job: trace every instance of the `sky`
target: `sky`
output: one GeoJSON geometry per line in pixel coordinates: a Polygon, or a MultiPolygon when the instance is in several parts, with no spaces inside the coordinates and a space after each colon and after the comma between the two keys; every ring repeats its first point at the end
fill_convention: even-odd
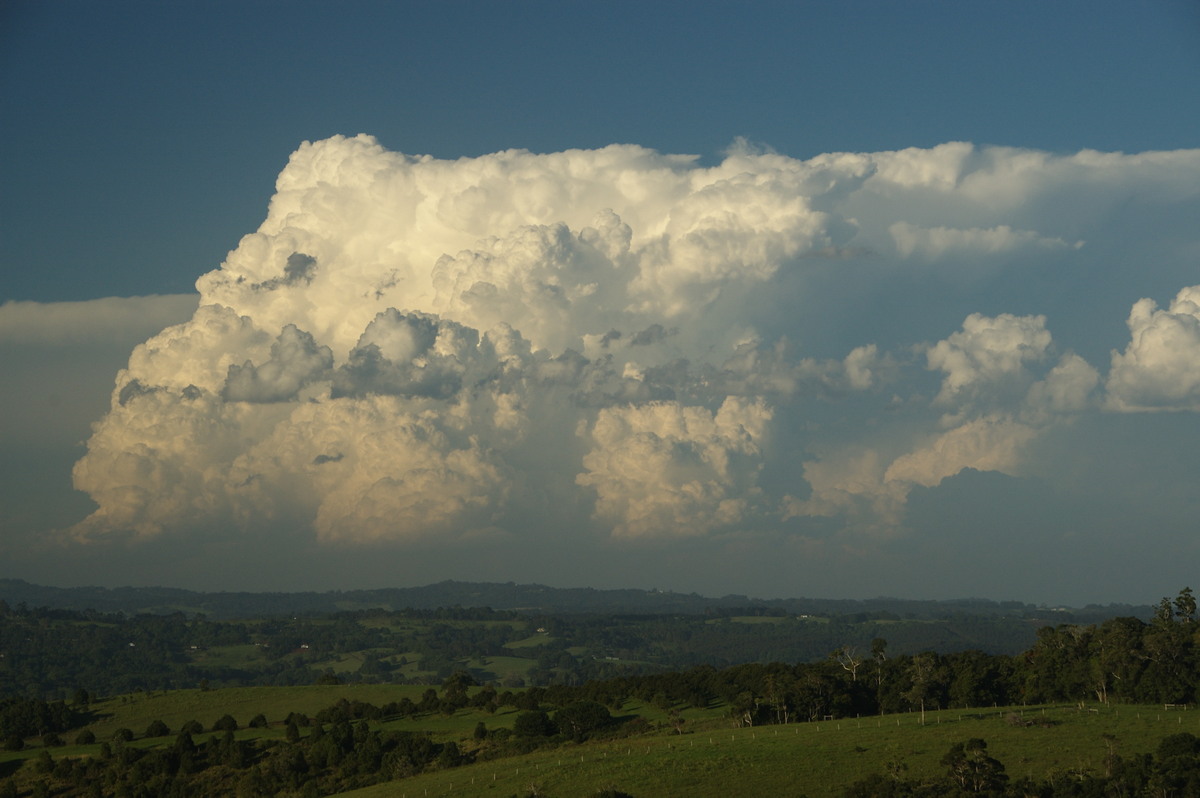
{"type": "Polygon", "coordinates": [[[448,579],[673,590],[711,595],[1013,599],[1056,604],[1151,602],[1193,583],[1200,556],[1200,99],[1200,8],[1189,2],[340,2],[15,2],[0,10],[0,575],[55,585],[164,585],[210,590],[316,590],[418,585],[448,579]]]}

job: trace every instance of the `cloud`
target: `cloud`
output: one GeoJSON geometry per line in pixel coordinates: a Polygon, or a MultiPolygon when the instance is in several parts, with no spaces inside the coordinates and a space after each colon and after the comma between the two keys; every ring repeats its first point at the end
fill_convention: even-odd
{"type": "Polygon", "coordinates": [[[123,346],[126,339],[141,340],[190,315],[196,308],[198,295],[179,295],[128,297],[114,297],[74,302],[7,301],[0,305],[0,346],[77,346],[115,339],[123,346]]]}
{"type": "Polygon", "coordinates": [[[83,454],[82,442],[91,434],[92,424],[112,406],[113,375],[127,364],[131,349],[165,327],[188,319],[196,310],[199,295],[182,295],[99,299],[83,302],[7,302],[0,306],[0,363],[4,364],[0,388],[0,469],[5,476],[0,483],[0,548],[8,558],[21,551],[30,552],[45,530],[72,524],[95,508],[86,495],[70,490],[71,464],[83,454]]]}
{"type": "Polygon", "coordinates": [[[1118,411],[1200,410],[1200,285],[1181,289],[1167,309],[1160,309],[1153,300],[1143,298],[1133,305],[1127,323],[1132,338],[1122,353],[1114,351],[1106,387],[1110,406],[1118,411]]]}
{"type": "Polygon", "coordinates": [[[884,482],[898,482],[929,487],[938,485],[942,480],[968,468],[980,471],[996,471],[1009,474],[1015,471],[1020,461],[1021,448],[1034,436],[1034,430],[1007,418],[994,416],[971,420],[937,436],[926,445],[893,461],[884,474],[884,482]]]}
{"type": "Polygon", "coordinates": [[[1006,225],[985,229],[976,228],[960,229],[943,227],[923,228],[904,222],[897,222],[888,229],[901,256],[909,257],[915,254],[931,259],[957,255],[1001,253],[1025,247],[1038,247],[1048,249],[1057,249],[1082,246],[1083,242],[1069,243],[1060,238],[1042,236],[1031,231],[1015,230],[1006,225]]]}
{"type": "MultiPolygon", "coordinates": [[[[1087,408],[1099,380],[1098,372],[1077,355],[1068,352],[1039,380],[1032,367],[1046,360],[1053,343],[1043,317],[1019,317],[1004,313],[994,318],[972,313],[964,321],[961,329],[924,350],[929,369],[944,372],[941,388],[927,409],[944,411],[936,423],[916,423],[894,435],[888,451],[858,443],[829,452],[823,460],[804,463],[804,475],[812,490],[808,500],[790,499],[786,517],[843,515],[854,525],[866,531],[895,531],[902,527],[907,496],[916,486],[932,487],[965,470],[988,471],[1017,476],[1022,472],[1027,450],[1042,431],[1087,408]]],[[[856,351],[847,357],[847,373],[859,372],[856,360],[875,354],[856,351]]]]}
{"type": "Polygon", "coordinates": [[[597,496],[595,513],[619,537],[665,536],[699,536],[746,521],[758,497],[755,481],[761,466],[761,444],[773,413],[765,402],[729,397],[715,414],[699,407],[686,407],[670,402],[602,409],[589,435],[594,447],[583,458],[584,471],[576,479],[577,484],[595,489],[597,496]]]}
{"type": "Polygon", "coordinates": [[[1052,337],[1045,327],[1045,317],[1017,317],[1010,314],[988,317],[975,313],[965,319],[961,330],[930,348],[926,354],[929,367],[946,373],[935,402],[946,405],[962,402],[966,396],[977,397],[983,391],[993,391],[999,386],[1021,380],[1025,375],[1025,364],[1043,359],[1052,337]]]}
{"type": "Polygon", "coordinates": [[[287,401],[295,397],[301,388],[328,373],[332,366],[333,358],[329,348],[317,345],[310,334],[299,330],[295,325],[286,325],[271,346],[269,359],[259,367],[247,360],[242,366],[230,365],[222,396],[226,401],[274,402],[287,401]]]}
{"type": "MultiPolygon", "coordinates": [[[[197,279],[201,306],[134,347],[74,471],[75,484],[99,506],[69,534],[84,541],[203,535],[206,528],[285,529],[315,545],[410,546],[465,539],[601,541],[727,541],[752,533],[827,538],[833,528],[885,539],[904,532],[907,497],[969,469],[1025,476],[1035,448],[1080,417],[1110,409],[1196,409],[1200,289],[1185,289],[1165,312],[1143,299],[1129,319],[1132,340],[1102,376],[1083,350],[1105,339],[1107,318],[1085,319],[1063,281],[1121,287],[1128,274],[1113,208],[1195,201],[1200,152],[1064,155],[957,143],[885,153],[834,153],[802,161],[736,144],[716,166],[631,145],[543,154],[515,150],[453,161],[389,152],[367,135],[302,144],[281,174],[265,219],[217,268],[197,279]],[[936,260],[973,279],[948,281],[917,261],[936,260]]],[[[4,305],[0,323],[36,338],[37,321],[4,305]]],[[[1128,307],[1115,287],[1106,305],[1128,307]]]]}

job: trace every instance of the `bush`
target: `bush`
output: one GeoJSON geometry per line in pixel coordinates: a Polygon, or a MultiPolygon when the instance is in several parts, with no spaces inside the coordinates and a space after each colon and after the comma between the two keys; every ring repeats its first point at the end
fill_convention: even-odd
{"type": "Polygon", "coordinates": [[[268,722],[264,714],[260,713],[253,717],[248,725],[251,728],[267,728],[268,722]]]}
{"type": "Polygon", "coordinates": [[[149,738],[162,737],[170,734],[170,728],[162,721],[157,719],[150,723],[145,732],[145,737],[149,738]]]}
{"type": "Polygon", "coordinates": [[[555,733],[555,725],[550,719],[546,712],[540,710],[521,712],[514,721],[513,732],[517,737],[546,737],[555,733]]]}
{"type": "Polygon", "coordinates": [[[134,740],[134,735],[131,729],[125,728],[120,728],[113,732],[112,738],[114,741],[119,740],[123,742],[128,742],[134,740]]]}
{"type": "Polygon", "coordinates": [[[581,701],[566,706],[555,713],[554,721],[559,733],[580,740],[586,738],[588,734],[596,730],[612,724],[613,719],[608,709],[599,703],[592,701],[581,701]]]}
{"type": "Polygon", "coordinates": [[[96,740],[95,734],[89,729],[84,729],[75,737],[75,744],[80,745],[85,745],[94,744],[96,740]]]}
{"type": "Polygon", "coordinates": [[[238,730],[239,727],[237,722],[230,714],[225,714],[214,723],[211,730],[215,732],[222,731],[227,731],[232,732],[238,730]]]}
{"type": "Polygon", "coordinates": [[[200,734],[204,731],[203,727],[197,720],[190,720],[181,726],[181,734],[195,735],[200,734]]]}
{"type": "Polygon", "coordinates": [[[1156,759],[1163,760],[1179,756],[1193,756],[1200,752],[1200,739],[1187,731],[1167,736],[1161,740],[1157,748],[1156,759]]]}

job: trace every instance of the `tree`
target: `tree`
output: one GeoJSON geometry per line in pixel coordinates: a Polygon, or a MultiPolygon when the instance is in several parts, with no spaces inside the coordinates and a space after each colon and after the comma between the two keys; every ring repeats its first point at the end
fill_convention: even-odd
{"type": "Polygon", "coordinates": [[[950,777],[962,788],[977,793],[1002,788],[1008,779],[1003,764],[988,755],[986,742],[979,738],[972,738],[963,743],[954,744],[940,762],[947,767],[950,777]]]}
{"type": "Polygon", "coordinates": [[[850,673],[853,681],[857,681],[857,671],[864,659],[858,655],[855,647],[847,644],[842,646],[835,650],[829,655],[831,659],[838,663],[845,670],[850,673]]]}
{"type": "Polygon", "coordinates": [[[170,729],[162,720],[157,719],[149,724],[145,732],[145,737],[152,738],[166,736],[170,734],[170,729]]]}
{"type": "Polygon", "coordinates": [[[886,652],[887,642],[884,638],[879,637],[872,639],[871,648],[871,655],[876,691],[876,702],[879,713],[883,714],[883,685],[887,656],[886,652]]]}
{"type": "Polygon", "coordinates": [[[561,734],[570,736],[577,741],[585,739],[588,734],[612,723],[612,716],[607,708],[595,701],[579,701],[564,707],[555,713],[554,723],[561,734]]]}
{"type": "Polygon", "coordinates": [[[543,737],[552,735],[555,730],[555,725],[544,711],[537,710],[521,712],[514,721],[513,732],[518,737],[543,737]]]}
{"type": "Polygon", "coordinates": [[[1190,587],[1186,587],[1181,590],[1178,596],[1174,601],[1175,616],[1180,622],[1189,623],[1194,622],[1197,609],[1197,602],[1190,587]]]}
{"type": "Polygon", "coordinates": [[[447,768],[456,767],[462,764],[463,758],[457,743],[451,741],[444,744],[440,753],[436,761],[440,768],[447,768]]]}
{"type": "Polygon", "coordinates": [[[909,674],[911,682],[911,688],[903,694],[912,705],[919,706],[921,715],[921,725],[925,723],[926,702],[930,695],[936,663],[936,655],[931,652],[924,652],[913,657],[910,663],[909,674]]]}
{"type": "Polygon", "coordinates": [[[218,719],[213,725],[211,731],[225,731],[232,732],[238,730],[238,722],[229,714],[225,714],[218,719]]]}
{"type": "Polygon", "coordinates": [[[443,682],[442,687],[444,701],[456,707],[461,707],[467,704],[467,693],[469,688],[477,685],[476,681],[467,671],[457,670],[443,682]]]}

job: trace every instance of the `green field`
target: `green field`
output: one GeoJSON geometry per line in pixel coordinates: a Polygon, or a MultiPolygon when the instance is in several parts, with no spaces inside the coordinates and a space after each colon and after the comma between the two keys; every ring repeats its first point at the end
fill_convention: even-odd
{"type": "Polygon", "coordinates": [[[640,737],[539,750],[533,754],[434,772],[346,793],[355,798],[407,798],[450,795],[526,796],[532,793],[559,798],[584,798],[611,786],[640,798],[723,798],[731,795],[840,796],[852,782],[885,769],[888,762],[903,763],[910,779],[945,775],[939,761],[951,745],[976,736],[987,740],[989,753],[1005,764],[1010,778],[1030,777],[1040,779],[1083,771],[1103,774],[1109,748],[1102,734],[1114,735],[1117,753],[1123,756],[1153,751],[1161,738],[1183,730],[1200,735],[1200,712],[1157,712],[1154,707],[1121,707],[1082,711],[1072,706],[978,712],[946,711],[927,713],[924,726],[917,714],[737,729],[721,719],[697,720],[682,736],[663,729],[640,737]],[[1005,718],[1013,712],[1048,725],[1014,726],[1005,718]]]}
{"type": "MultiPolygon", "coordinates": [[[[1110,751],[1125,756],[1153,751],[1161,738],[1184,730],[1200,736],[1200,711],[1165,711],[1162,707],[1054,705],[1045,707],[928,712],[923,725],[919,713],[735,729],[723,705],[683,710],[682,735],[675,732],[664,709],[628,700],[613,715],[643,718],[646,733],[584,743],[555,743],[531,753],[426,773],[347,793],[358,798],[459,795],[524,796],[531,794],[569,798],[584,798],[611,786],[641,798],[702,798],[735,795],[841,796],[851,782],[885,770],[890,763],[902,765],[909,779],[934,778],[945,774],[940,759],[951,745],[974,737],[987,740],[989,753],[1006,766],[1009,777],[1042,779],[1080,772],[1103,774],[1110,751]]],[[[407,697],[416,702],[426,686],[332,685],[191,690],[119,696],[94,703],[95,720],[88,727],[104,742],[120,727],[134,731],[136,747],[170,745],[174,736],[142,740],[144,730],[153,720],[162,720],[175,732],[186,721],[197,720],[207,729],[223,714],[232,714],[242,727],[238,739],[282,738],[284,718],[293,711],[312,716],[341,699],[381,705],[407,697]],[[245,729],[246,722],[261,712],[271,724],[266,729],[245,729]]],[[[510,706],[493,713],[467,708],[448,715],[429,713],[372,724],[375,728],[428,732],[437,741],[457,741],[465,752],[475,749],[472,733],[481,720],[489,730],[511,728],[518,712],[510,706]]],[[[52,749],[54,758],[96,756],[100,743],[52,749]]],[[[0,764],[37,757],[40,747],[0,754],[0,764]]]]}

